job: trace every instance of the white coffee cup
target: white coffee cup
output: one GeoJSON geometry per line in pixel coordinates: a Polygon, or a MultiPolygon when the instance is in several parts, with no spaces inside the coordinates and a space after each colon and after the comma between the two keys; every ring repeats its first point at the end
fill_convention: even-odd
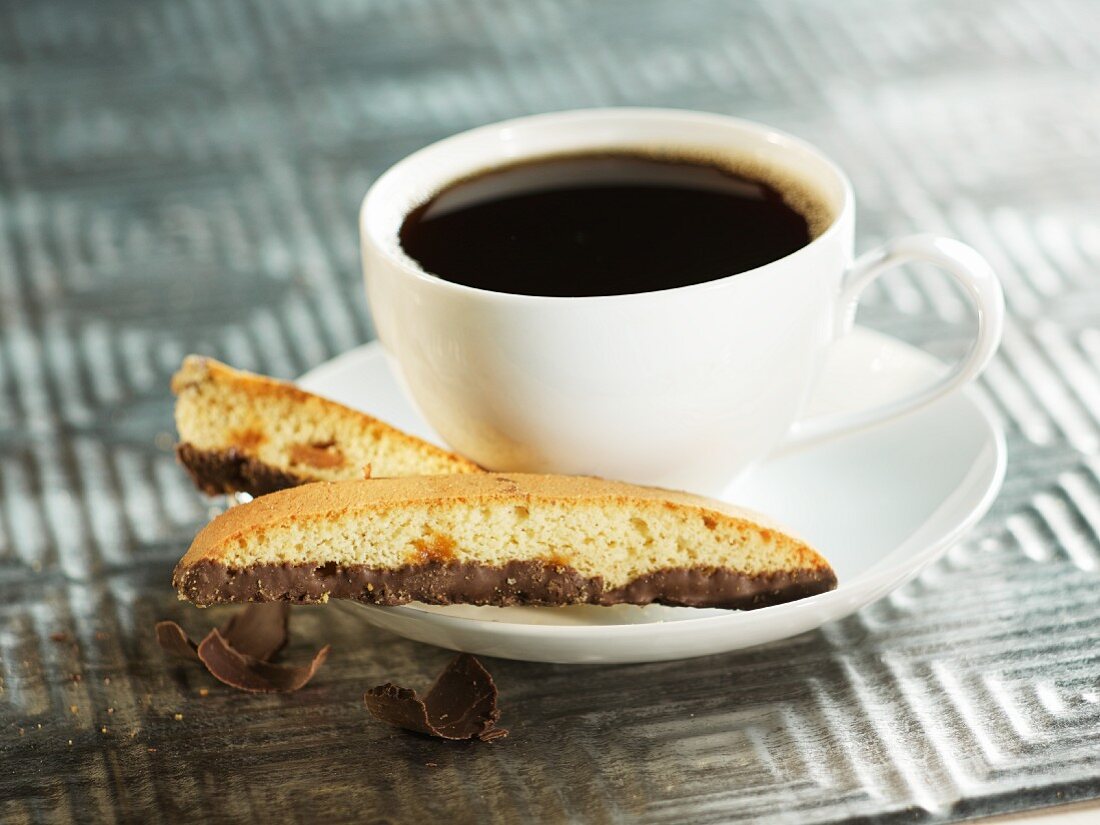
{"type": "Polygon", "coordinates": [[[360,221],[363,267],[377,332],[417,408],[452,448],[489,469],[593,475],[715,494],[752,464],[782,446],[800,445],[863,428],[922,407],[979,376],[1000,343],[1004,312],[1002,290],[991,268],[977,252],[958,241],[924,235],[899,238],[853,261],[854,200],[849,180],[837,166],[813,146],[766,126],[729,117],[687,111],[625,108],[571,111],[529,117],[478,128],[435,143],[400,161],[377,180],[363,200],[360,221]],[[402,251],[397,234],[406,214],[445,186],[469,174],[525,158],[598,149],[674,150],[759,162],[792,176],[824,199],[833,215],[830,226],[802,249],[759,268],[702,284],[646,293],[590,297],[543,297],[493,292],[445,281],[424,271],[402,251]],[[930,261],[958,279],[977,313],[977,336],[968,355],[937,382],[882,406],[820,419],[800,420],[830,346],[850,330],[861,291],[884,271],[908,261],[930,261]]]}

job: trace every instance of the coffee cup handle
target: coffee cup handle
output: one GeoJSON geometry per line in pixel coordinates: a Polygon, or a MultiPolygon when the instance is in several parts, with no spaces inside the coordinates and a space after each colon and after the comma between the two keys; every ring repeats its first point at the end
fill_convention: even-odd
{"type": "Polygon", "coordinates": [[[852,330],[860,297],[865,288],[888,270],[908,262],[921,261],[935,264],[953,276],[969,297],[977,317],[977,333],[968,354],[940,379],[905,396],[866,409],[824,415],[796,422],[781,447],[783,452],[856,431],[913,412],[950,393],[979,376],[997,350],[1003,333],[1005,310],[1003,293],[999,280],[988,263],[976,250],[956,240],[925,234],[898,238],[858,258],[844,279],[835,322],[838,339],[852,330]]]}

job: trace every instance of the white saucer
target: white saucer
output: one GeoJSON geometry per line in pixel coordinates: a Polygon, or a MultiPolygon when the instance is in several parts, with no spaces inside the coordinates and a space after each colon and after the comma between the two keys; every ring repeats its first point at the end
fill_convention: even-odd
{"type": "MultiPolygon", "coordinates": [[[[406,606],[391,608],[347,603],[371,623],[416,640],[448,648],[504,658],[565,663],[622,663],[679,659],[731,651],[790,637],[846,616],[892,591],[938,557],[987,511],[1001,485],[1005,466],[1004,437],[988,406],[976,391],[966,390],[900,420],[812,448],[771,459],[742,478],[724,497],[772,516],[814,544],[832,562],[841,583],[836,591],[804,600],[748,612],[648,606],[524,608],[406,606]]],[[[823,412],[865,405],[930,380],[944,367],[926,354],[887,336],[857,328],[833,353],[812,411],[823,412]]],[[[307,373],[299,382],[302,387],[367,412],[405,430],[441,444],[406,399],[379,343],[370,343],[340,356],[307,373]]]]}

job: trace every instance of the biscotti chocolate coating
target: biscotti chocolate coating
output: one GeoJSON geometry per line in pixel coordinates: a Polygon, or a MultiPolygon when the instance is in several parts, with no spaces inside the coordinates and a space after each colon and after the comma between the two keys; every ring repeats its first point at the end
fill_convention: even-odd
{"type": "Polygon", "coordinates": [[[220,450],[202,450],[188,443],[181,443],[176,446],[176,457],[200,490],[209,495],[231,494],[244,491],[254,497],[307,483],[306,479],[263,463],[235,448],[220,450]]]}
{"type": "Polygon", "coordinates": [[[174,585],[190,601],[199,605],[256,601],[324,602],[333,597],[392,607],[414,601],[439,605],[462,604],[503,606],[524,605],[534,606],[652,604],[749,610],[788,602],[832,590],[836,585],[836,576],[830,569],[749,575],[721,569],[668,569],[642,576],[623,587],[607,589],[600,577],[585,577],[572,568],[534,561],[516,561],[497,567],[458,562],[432,562],[383,571],[363,566],[261,565],[236,571],[216,562],[204,561],[190,567],[177,569],[174,585]]]}

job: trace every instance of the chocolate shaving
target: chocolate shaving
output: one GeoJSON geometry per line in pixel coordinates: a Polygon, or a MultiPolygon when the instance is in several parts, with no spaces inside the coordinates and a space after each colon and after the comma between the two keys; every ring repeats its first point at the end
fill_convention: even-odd
{"type": "Polygon", "coordinates": [[[367,708],[374,717],[389,724],[426,735],[452,740],[478,739],[485,742],[507,736],[507,730],[495,726],[501,714],[496,704],[497,690],[491,676],[474,656],[463,653],[454,658],[422,699],[412,690],[389,683],[370,689],[364,697],[367,708]]]}
{"type": "Polygon", "coordinates": [[[275,665],[239,651],[232,647],[218,629],[213,629],[197,647],[198,656],[213,676],[228,685],[249,692],[293,692],[307,684],[325,660],[331,647],[327,645],[320,649],[308,666],[275,665]]]}
{"type": "Polygon", "coordinates": [[[220,630],[221,635],[232,648],[238,652],[266,662],[286,646],[289,637],[288,630],[289,605],[283,601],[257,604],[249,604],[244,610],[234,614],[220,630]]]}
{"type": "Polygon", "coordinates": [[[288,640],[289,605],[282,603],[251,604],[231,617],[222,628],[213,630],[197,645],[176,622],[160,621],[156,626],[156,636],[161,647],[171,654],[194,661],[201,661],[215,678],[234,687],[251,692],[287,692],[299,689],[308,682],[327,657],[328,645],[317,653],[309,666],[301,667],[270,664],[269,660],[285,646],[288,640]]]}
{"type": "MultiPolygon", "coordinates": [[[[228,644],[239,652],[267,662],[286,645],[289,637],[288,630],[289,604],[284,603],[248,604],[243,610],[236,613],[220,628],[220,632],[228,644]]],[[[198,662],[197,645],[176,622],[163,621],[156,625],[157,641],[166,652],[198,662]]]]}
{"type": "Polygon", "coordinates": [[[162,621],[157,623],[155,630],[158,643],[165,651],[179,657],[199,662],[196,643],[190,639],[180,625],[172,621],[162,621]]]}

